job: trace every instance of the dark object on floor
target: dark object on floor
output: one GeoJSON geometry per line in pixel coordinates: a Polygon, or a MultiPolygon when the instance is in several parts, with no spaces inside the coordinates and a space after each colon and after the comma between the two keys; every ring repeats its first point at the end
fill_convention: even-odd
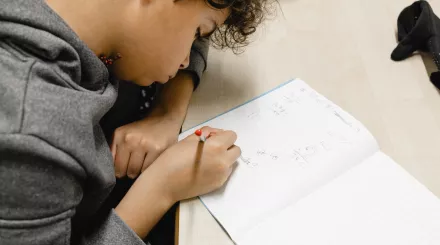
{"type": "Polygon", "coordinates": [[[431,81],[439,90],[440,88],[440,28],[440,20],[434,13],[431,7],[427,1],[422,0],[414,3],[402,11],[398,18],[398,38],[399,44],[392,53],[391,58],[396,61],[400,61],[405,59],[412,55],[416,51],[429,52],[433,59],[439,71],[431,73],[431,81]]]}

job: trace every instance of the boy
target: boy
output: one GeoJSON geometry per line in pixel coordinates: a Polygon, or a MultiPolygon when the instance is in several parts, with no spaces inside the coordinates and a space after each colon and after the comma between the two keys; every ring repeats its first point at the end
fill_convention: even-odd
{"type": "MultiPolygon", "coordinates": [[[[96,216],[115,184],[113,159],[99,122],[115,101],[117,84],[113,78],[132,81],[141,86],[149,86],[155,81],[164,84],[189,64],[189,54],[193,41],[216,30],[217,26],[224,26],[213,38],[228,46],[245,43],[247,35],[254,31],[262,12],[263,1],[253,0],[178,0],[128,0],[124,1],[104,0],[47,0],[0,0],[0,112],[0,239],[3,244],[144,244],[142,240],[165,212],[177,201],[207,193],[222,186],[232,171],[232,166],[241,153],[235,144],[236,136],[234,132],[204,127],[205,133],[216,133],[204,143],[202,155],[197,137],[193,135],[166,149],[139,176],[122,201],[101,220],[96,216]]],[[[189,90],[178,88],[178,93],[189,90]]]]}

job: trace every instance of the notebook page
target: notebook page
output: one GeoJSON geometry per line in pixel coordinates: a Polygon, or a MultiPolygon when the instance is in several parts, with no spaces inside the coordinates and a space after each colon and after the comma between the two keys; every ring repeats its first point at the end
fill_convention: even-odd
{"type": "Polygon", "coordinates": [[[309,245],[434,245],[440,244],[440,200],[436,197],[385,154],[379,152],[362,163],[311,194],[255,227],[237,242],[238,245],[294,244],[309,245]]]}
{"type": "MultiPolygon", "coordinates": [[[[282,86],[263,96],[197,127],[205,125],[218,128],[234,130],[238,135],[237,145],[242,148],[242,156],[239,160],[236,168],[224,188],[215,192],[202,196],[201,200],[209,210],[234,240],[251,227],[262,220],[313,191],[317,187],[324,184],[377,151],[377,145],[374,139],[364,127],[356,120],[319,94],[302,81],[297,79],[282,86]]],[[[195,128],[181,135],[183,137],[194,132],[195,128]]]]}

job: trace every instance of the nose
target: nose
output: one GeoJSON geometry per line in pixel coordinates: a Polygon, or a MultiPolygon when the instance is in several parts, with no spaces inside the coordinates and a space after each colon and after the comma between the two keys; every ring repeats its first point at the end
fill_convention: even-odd
{"type": "Polygon", "coordinates": [[[190,58],[190,53],[189,51],[183,62],[181,63],[180,68],[181,69],[185,69],[189,66],[190,58]]]}

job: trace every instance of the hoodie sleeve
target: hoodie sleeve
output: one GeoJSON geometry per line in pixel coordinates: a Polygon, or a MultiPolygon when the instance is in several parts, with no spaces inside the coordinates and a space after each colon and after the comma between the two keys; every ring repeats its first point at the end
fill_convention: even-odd
{"type": "MultiPolygon", "coordinates": [[[[71,161],[70,157],[58,149],[52,147],[42,140],[29,136],[17,134],[0,136],[0,185],[2,189],[0,196],[0,240],[2,245],[44,245],[48,244],[59,245],[111,245],[122,244],[145,245],[143,241],[129,228],[112,209],[98,225],[86,230],[78,231],[72,225],[75,221],[76,210],[79,201],[84,194],[79,181],[68,171],[58,167],[60,162],[71,161]],[[41,146],[47,149],[42,151],[41,146]]],[[[83,226],[88,226],[84,222],[83,226]]]]}
{"type": "Polygon", "coordinates": [[[203,72],[206,70],[207,66],[207,62],[209,47],[209,40],[205,38],[201,38],[197,40],[196,40],[193,45],[191,49],[190,58],[190,63],[186,71],[188,71],[192,72],[194,79],[193,78],[194,86],[194,90],[197,88],[200,82],[203,72]]]}
{"type": "Polygon", "coordinates": [[[94,216],[114,185],[114,172],[110,152],[96,119],[109,107],[116,93],[113,88],[108,88],[103,91],[93,91],[85,90],[37,60],[20,56],[20,59],[1,48],[7,45],[0,43],[0,108],[0,244],[5,245],[65,245],[69,244],[82,245],[107,245],[126,244],[141,245],[145,244],[120,218],[113,210],[104,217],[102,222],[88,229],[84,228],[94,221],[94,216]]]}

